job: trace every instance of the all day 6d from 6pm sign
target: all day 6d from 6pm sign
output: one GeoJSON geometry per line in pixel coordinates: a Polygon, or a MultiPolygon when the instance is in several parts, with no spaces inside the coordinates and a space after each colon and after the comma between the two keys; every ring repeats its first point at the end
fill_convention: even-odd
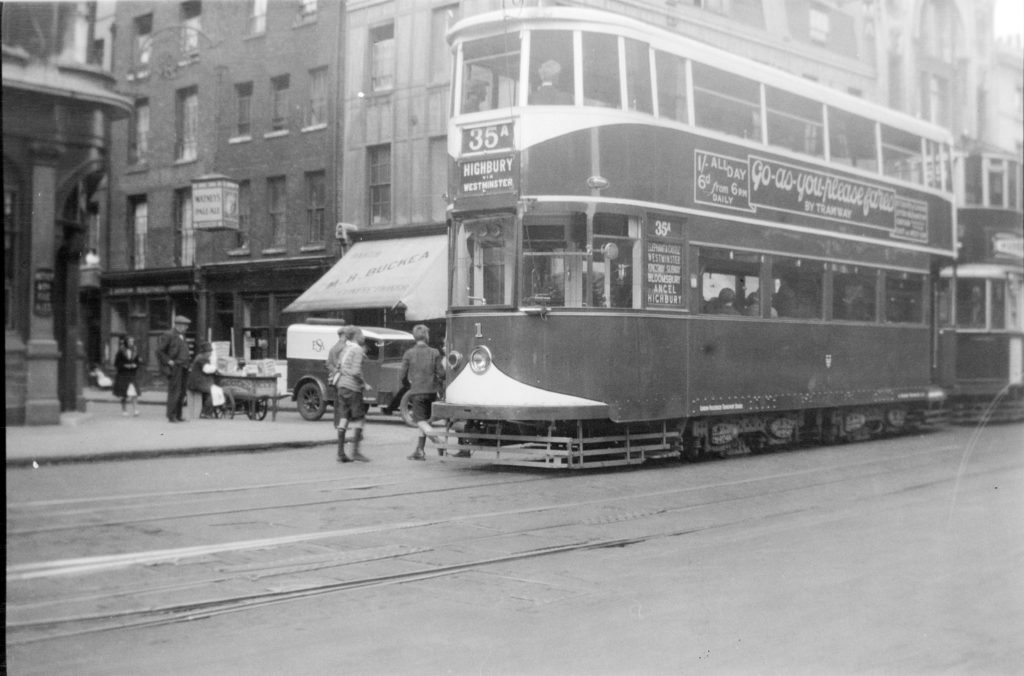
{"type": "Polygon", "coordinates": [[[694,202],[729,209],[754,212],[760,207],[844,223],[862,228],[865,235],[876,237],[884,232],[889,238],[926,244],[929,240],[928,203],[899,193],[893,189],[829,172],[752,154],[742,157],[732,157],[694,149],[694,202]]]}
{"type": "Polygon", "coordinates": [[[462,133],[462,155],[468,157],[458,163],[459,181],[459,192],[461,196],[470,196],[500,193],[513,193],[517,190],[518,158],[514,153],[513,122],[504,122],[465,129],[462,133]]]}

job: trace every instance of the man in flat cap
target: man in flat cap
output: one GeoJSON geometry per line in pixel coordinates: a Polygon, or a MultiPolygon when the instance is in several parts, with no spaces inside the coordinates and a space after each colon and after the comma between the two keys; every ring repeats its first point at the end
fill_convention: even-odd
{"type": "Polygon", "coordinates": [[[554,60],[547,60],[539,66],[538,72],[541,82],[540,86],[536,89],[530,97],[529,103],[535,105],[566,105],[572,103],[572,96],[558,88],[558,81],[561,70],[560,64],[554,60]]]}
{"type": "Polygon", "coordinates": [[[169,422],[184,422],[182,414],[186,393],[186,377],[190,362],[189,350],[184,334],[191,322],[186,316],[178,315],[173,318],[173,328],[160,336],[156,353],[162,374],[167,377],[167,391],[166,414],[169,422]]]}

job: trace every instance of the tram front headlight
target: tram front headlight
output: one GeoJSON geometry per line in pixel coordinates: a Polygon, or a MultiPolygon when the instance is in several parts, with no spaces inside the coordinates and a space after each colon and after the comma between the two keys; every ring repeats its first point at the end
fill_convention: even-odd
{"type": "Polygon", "coordinates": [[[462,354],[456,350],[452,349],[447,355],[447,364],[449,369],[453,370],[457,368],[462,361],[462,354]]]}
{"type": "Polygon", "coordinates": [[[478,375],[482,374],[488,370],[492,361],[491,353],[486,346],[480,346],[473,349],[469,357],[469,365],[471,370],[478,375]]]}

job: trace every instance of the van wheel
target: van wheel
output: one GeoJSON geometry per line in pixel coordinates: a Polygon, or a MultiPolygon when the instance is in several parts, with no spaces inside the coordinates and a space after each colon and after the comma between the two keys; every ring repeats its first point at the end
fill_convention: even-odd
{"type": "Polygon", "coordinates": [[[298,411],[303,419],[310,421],[317,421],[322,417],[326,409],[326,400],[323,391],[317,382],[305,382],[299,389],[296,395],[296,403],[298,411]]]}

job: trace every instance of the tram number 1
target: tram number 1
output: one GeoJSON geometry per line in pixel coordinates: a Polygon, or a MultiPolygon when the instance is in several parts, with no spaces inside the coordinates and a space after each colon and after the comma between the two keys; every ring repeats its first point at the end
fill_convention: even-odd
{"type": "Polygon", "coordinates": [[[481,323],[479,322],[475,322],[477,323],[474,323],[476,331],[475,332],[475,338],[482,338],[481,323]]]}

